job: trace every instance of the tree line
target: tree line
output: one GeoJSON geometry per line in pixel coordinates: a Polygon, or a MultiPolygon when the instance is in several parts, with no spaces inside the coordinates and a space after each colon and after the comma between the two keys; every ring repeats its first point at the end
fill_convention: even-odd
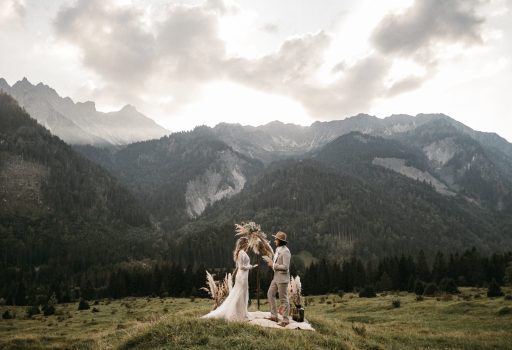
{"type": "MultiPolygon", "coordinates": [[[[68,275],[65,269],[15,269],[5,270],[0,277],[0,296],[2,303],[10,305],[43,305],[53,296],[59,302],[73,302],[80,299],[93,300],[102,298],[145,297],[207,297],[207,293],[201,289],[206,283],[205,271],[215,274],[217,280],[223,279],[226,273],[233,272],[233,267],[209,268],[204,265],[184,265],[172,262],[147,260],[120,263],[113,267],[94,267],[80,274],[68,275]]],[[[375,262],[362,260],[355,257],[339,262],[322,259],[306,267],[299,263],[291,264],[291,274],[301,276],[304,295],[315,295],[343,291],[358,291],[369,286],[378,291],[400,290],[414,292],[420,284],[433,283],[440,286],[448,285],[482,287],[489,285],[494,279],[499,285],[512,284],[512,252],[487,256],[481,255],[476,248],[459,253],[445,254],[438,252],[429,264],[427,256],[421,251],[416,256],[406,255],[385,257],[375,262]]],[[[260,297],[264,299],[272,276],[271,270],[261,264],[260,274],[261,278],[260,297]]],[[[256,273],[250,273],[250,298],[256,298],[256,273]]]]}
{"type": "Polygon", "coordinates": [[[507,284],[512,284],[512,252],[487,256],[481,255],[475,247],[460,253],[445,254],[441,252],[436,253],[431,264],[422,250],[414,257],[410,255],[403,255],[380,258],[377,263],[370,261],[365,262],[354,257],[340,263],[323,259],[318,262],[313,263],[305,269],[302,279],[303,283],[303,290],[306,295],[311,295],[342,291],[356,291],[369,286],[378,291],[388,291],[392,290],[413,292],[421,286],[425,287],[429,283],[439,286],[447,284],[461,286],[481,287],[489,285],[493,280],[500,285],[507,284]]]}

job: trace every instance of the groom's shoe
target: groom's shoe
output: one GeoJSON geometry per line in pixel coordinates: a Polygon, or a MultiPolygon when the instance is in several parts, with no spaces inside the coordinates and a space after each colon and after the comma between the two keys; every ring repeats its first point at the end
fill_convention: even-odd
{"type": "Polygon", "coordinates": [[[269,317],[265,317],[265,319],[275,322],[278,322],[278,318],[275,316],[271,316],[269,317]]]}

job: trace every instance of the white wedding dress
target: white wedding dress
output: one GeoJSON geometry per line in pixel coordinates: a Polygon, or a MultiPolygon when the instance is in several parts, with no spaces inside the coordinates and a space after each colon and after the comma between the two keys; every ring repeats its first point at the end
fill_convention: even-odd
{"type": "Polygon", "coordinates": [[[250,264],[250,259],[245,251],[241,250],[238,255],[237,263],[236,263],[238,270],[236,274],[235,283],[228,296],[218,308],[203,316],[202,318],[221,318],[230,321],[244,321],[250,319],[247,309],[249,296],[248,285],[248,277],[249,271],[252,267],[250,264]]]}

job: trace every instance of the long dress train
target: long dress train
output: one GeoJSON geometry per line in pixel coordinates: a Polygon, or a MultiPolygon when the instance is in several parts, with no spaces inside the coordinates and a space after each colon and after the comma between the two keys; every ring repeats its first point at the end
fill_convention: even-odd
{"type": "Polygon", "coordinates": [[[248,278],[249,270],[252,268],[250,264],[250,259],[245,251],[241,250],[238,255],[237,264],[238,271],[236,274],[235,283],[228,296],[218,308],[203,316],[202,318],[222,318],[231,321],[240,321],[249,320],[249,315],[247,310],[249,294],[248,287],[248,278]]]}

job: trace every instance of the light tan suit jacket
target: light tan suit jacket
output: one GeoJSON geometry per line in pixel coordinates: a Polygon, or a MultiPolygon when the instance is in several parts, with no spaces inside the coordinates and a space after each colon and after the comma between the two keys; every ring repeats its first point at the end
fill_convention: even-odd
{"type": "Polygon", "coordinates": [[[289,270],[290,266],[291,254],[287,246],[282,246],[279,252],[276,260],[273,266],[274,274],[274,280],[278,283],[289,283],[290,279],[290,275],[289,270]]]}

